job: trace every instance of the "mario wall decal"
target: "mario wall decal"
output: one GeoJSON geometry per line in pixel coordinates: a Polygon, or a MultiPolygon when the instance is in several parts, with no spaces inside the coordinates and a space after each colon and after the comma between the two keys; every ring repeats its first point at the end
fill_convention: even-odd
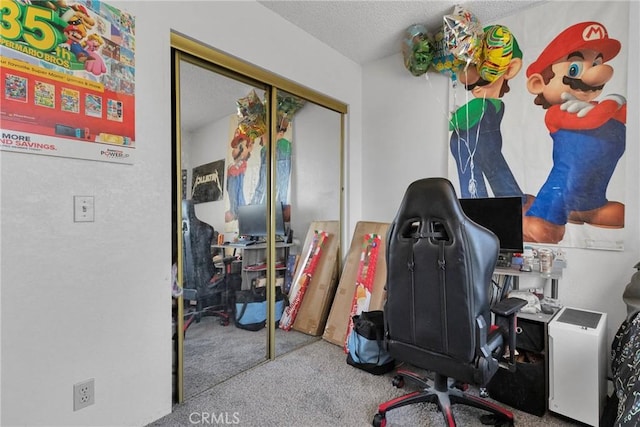
{"type": "Polygon", "coordinates": [[[566,223],[587,224],[598,227],[624,228],[624,203],[608,200],[606,196],[607,188],[619,160],[625,151],[626,135],[626,98],[618,94],[605,95],[600,101],[595,100],[603,93],[606,84],[611,80],[615,69],[607,63],[621,51],[620,41],[610,38],[605,26],[597,22],[590,21],[578,23],[567,28],[551,41],[526,71],[528,91],[535,96],[534,103],[546,110],[545,123],[553,142],[553,165],[546,180],[523,218],[523,230],[525,242],[558,243],[563,239],[566,223]]]}

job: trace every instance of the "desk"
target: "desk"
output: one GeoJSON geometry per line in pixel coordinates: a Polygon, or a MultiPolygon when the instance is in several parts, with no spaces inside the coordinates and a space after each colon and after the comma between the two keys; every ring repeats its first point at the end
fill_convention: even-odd
{"type": "Polygon", "coordinates": [[[519,285],[518,280],[521,277],[542,278],[547,280],[551,280],[551,298],[556,299],[558,298],[558,290],[559,280],[562,276],[562,269],[552,269],[551,275],[543,276],[537,269],[530,272],[521,271],[519,265],[515,265],[507,268],[502,267],[498,267],[494,270],[494,274],[506,276],[510,277],[513,281],[513,289],[517,290],[519,285]]]}
{"type": "MultiPolygon", "coordinates": [[[[262,279],[266,277],[266,269],[267,271],[266,259],[267,243],[257,243],[250,245],[235,245],[231,243],[227,245],[212,245],[212,248],[221,249],[233,249],[235,253],[239,249],[242,260],[242,289],[249,289],[253,286],[257,287],[263,286],[262,279]]],[[[290,248],[295,245],[292,243],[276,242],[275,248],[276,252],[276,282],[281,276],[283,280],[290,248]]]]}

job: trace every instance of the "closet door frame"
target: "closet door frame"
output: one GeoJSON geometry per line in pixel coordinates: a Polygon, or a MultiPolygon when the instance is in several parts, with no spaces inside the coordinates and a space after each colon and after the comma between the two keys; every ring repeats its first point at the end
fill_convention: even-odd
{"type": "MultiPolygon", "coordinates": [[[[344,148],[346,115],[348,111],[347,104],[286,79],[257,66],[233,57],[178,33],[172,31],[171,38],[173,77],[172,88],[173,140],[176,198],[174,202],[176,207],[181,207],[181,153],[180,68],[181,61],[189,61],[193,62],[193,58],[204,61],[211,70],[244,82],[266,86],[269,99],[268,118],[268,143],[265,147],[267,161],[266,170],[266,186],[268,193],[266,200],[269,221],[267,221],[267,350],[266,359],[271,360],[276,358],[275,341],[275,300],[276,228],[275,177],[276,151],[273,147],[276,133],[277,113],[276,108],[279,90],[311,102],[340,114],[339,177],[340,224],[338,236],[338,271],[341,271],[342,251],[341,245],[342,239],[341,232],[344,226],[344,194],[344,148]]],[[[176,323],[177,339],[177,356],[176,371],[177,403],[184,402],[184,337],[181,333],[184,322],[183,300],[181,296],[178,302],[176,323]]],[[[178,226],[176,230],[178,254],[182,254],[181,209],[176,209],[178,226]]],[[[178,257],[178,283],[182,283],[182,257],[178,257]]]]}

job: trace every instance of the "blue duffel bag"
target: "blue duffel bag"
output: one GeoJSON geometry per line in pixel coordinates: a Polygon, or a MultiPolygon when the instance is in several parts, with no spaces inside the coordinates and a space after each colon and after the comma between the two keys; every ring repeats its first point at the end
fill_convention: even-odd
{"type": "Polygon", "coordinates": [[[384,346],[384,326],[383,311],[378,310],[376,311],[363,312],[359,315],[353,316],[353,328],[347,340],[347,347],[348,351],[347,362],[350,365],[376,375],[387,373],[394,369],[395,365],[394,359],[389,355],[384,346]]]}
{"type": "MultiPolygon", "coordinates": [[[[236,291],[235,298],[235,313],[234,317],[236,326],[243,329],[254,331],[260,330],[266,326],[266,315],[267,311],[266,292],[266,287],[260,287],[247,290],[236,291]]],[[[275,322],[278,323],[284,310],[284,296],[280,288],[276,286],[275,322]]]]}

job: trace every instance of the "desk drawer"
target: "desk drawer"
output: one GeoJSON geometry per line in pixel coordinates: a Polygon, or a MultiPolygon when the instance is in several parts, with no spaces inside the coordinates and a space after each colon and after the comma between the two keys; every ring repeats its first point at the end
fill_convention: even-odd
{"type": "Polygon", "coordinates": [[[516,348],[539,353],[543,353],[545,349],[545,343],[544,324],[545,323],[522,318],[517,318],[517,326],[516,348]]]}

